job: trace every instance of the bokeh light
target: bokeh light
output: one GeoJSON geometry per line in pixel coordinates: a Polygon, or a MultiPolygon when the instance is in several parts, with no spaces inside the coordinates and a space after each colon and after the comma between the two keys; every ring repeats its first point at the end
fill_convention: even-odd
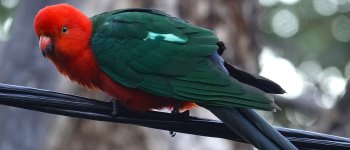
{"type": "Polygon", "coordinates": [[[299,21],[297,17],[290,11],[286,9],[282,9],[282,10],[277,11],[274,15],[272,19],[272,24],[271,22],[273,32],[277,35],[281,37],[286,38],[290,37],[294,35],[298,32],[299,28],[299,21]]]}
{"type": "Polygon", "coordinates": [[[348,0],[337,0],[338,8],[338,13],[345,13],[350,11],[350,1],[348,0]]]}
{"type": "Polygon", "coordinates": [[[343,15],[340,15],[333,20],[331,28],[334,38],[341,42],[349,42],[350,40],[350,20],[347,16],[343,15]]]}
{"type": "Polygon", "coordinates": [[[9,36],[9,32],[13,19],[12,17],[8,17],[4,22],[0,24],[0,40],[2,41],[7,40],[9,36]]]}
{"type": "Polygon", "coordinates": [[[280,2],[284,3],[282,4],[293,5],[299,2],[301,0],[280,0],[280,2]]]}
{"type": "Polygon", "coordinates": [[[19,2],[21,0],[1,0],[1,2],[0,2],[2,6],[7,7],[5,8],[11,9],[15,7],[19,2]]]}
{"type": "Polygon", "coordinates": [[[337,96],[341,94],[344,91],[346,82],[342,75],[342,74],[338,68],[334,67],[328,67],[321,72],[318,77],[320,83],[321,89],[325,92],[331,94],[329,95],[337,96]]]}
{"type": "Polygon", "coordinates": [[[337,100],[339,96],[342,96],[344,92],[346,84],[346,80],[342,75],[342,74],[338,68],[334,67],[329,67],[325,69],[316,77],[318,78],[320,87],[323,93],[321,97],[321,99],[320,103],[318,103],[320,106],[328,109],[332,108],[336,103],[337,100]]]}
{"type": "Polygon", "coordinates": [[[338,4],[337,0],[313,0],[313,6],[317,13],[319,13],[319,14],[324,16],[328,16],[332,15],[336,13],[338,9],[338,4]]]}
{"type": "Polygon", "coordinates": [[[316,118],[314,117],[309,116],[302,113],[298,111],[287,109],[284,111],[286,112],[286,116],[288,120],[293,122],[294,125],[303,126],[309,126],[315,123],[316,122],[316,118]]]}
{"type": "Polygon", "coordinates": [[[321,65],[318,61],[312,60],[307,60],[309,61],[302,62],[299,66],[298,68],[303,72],[304,72],[305,76],[306,74],[308,78],[307,80],[309,80],[311,82],[318,82],[318,79],[316,78],[315,77],[319,75],[322,71],[322,69],[321,65]]]}
{"type": "Polygon", "coordinates": [[[260,5],[267,7],[270,7],[275,5],[279,3],[279,2],[283,4],[289,5],[293,5],[299,2],[301,0],[259,0],[260,5]]]}
{"type": "Polygon", "coordinates": [[[279,1],[280,0],[259,0],[259,3],[263,6],[269,7],[270,6],[276,5],[279,1]]]}
{"type": "Polygon", "coordinates": [[[277,56],[273,52],[270,48],[266,47],[264,47],[259,57],[259,63],[261,67],[261,71],[259,74],[272,80],[279,84],[281,87],[285,89],[287,93],[283,95],[284,97],[292,99],[297,97],[301,95],[304,90],[304,86],[303,81],[304,83],[302,76],[293,65],[291,62],[281,57],[277,56]]]}
{"type": "Polygon", "coordinates": [[[350,60],[346,65],[344,70],[345,78],[350,79],[350,60]]]}

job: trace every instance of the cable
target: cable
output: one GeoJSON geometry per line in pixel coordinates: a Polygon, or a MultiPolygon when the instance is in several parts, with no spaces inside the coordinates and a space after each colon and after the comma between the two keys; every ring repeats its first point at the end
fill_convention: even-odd
{"type": "MultiPolygon", "coordinates": [[[[150,111],[142,113],[133,112],[122,107],[118,107],[118,115],[116,116],[111,115],[112,111],[112,103],[108,102],[104,102],[86,98],[65,94],[45,90],[13,85],[3,84],[0,83],[0,104],[10,106],[49,113],[54,114],[87,119],[112,122],[131,124],[152,128],[164,130],[211,137],[222,138],[242,142],[246,142],[236,135],[221,122],[219,121],[202,118],[200,118],[179,114],[174,115],[169,113],[150,111]]],[[[350,149],[350,139],[342,137],[301,130],[277,127],[275,128],[296,146],[300,149],[322,149],[326,150],[331,149],[350,149]]]]}

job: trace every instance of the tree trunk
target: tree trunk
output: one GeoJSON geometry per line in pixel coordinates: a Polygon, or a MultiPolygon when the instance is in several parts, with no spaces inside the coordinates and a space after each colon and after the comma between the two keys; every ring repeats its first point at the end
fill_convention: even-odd
{"type": "MultiPolygon", "coordinates": [[[[11,29],[11,33],[9,41],[1,44],[0,50],[0,82],[5,83],[28,86],[49,89],[54,89],[57,81],[57,74],[52,65],[49,65],[42,57],[37,45],[38,41],[33,31],[33,19],[38,10],[53,2],[49,1],[23,0],[20,3],[17,9],[11,29]]],[[[37,112],[10,107],[0,106],[0,149],[13,150],[25,149],[26,150],[40,150],[44,148],[43,146],[47,137],[47,131],[49,130],[51,118],[53,116],[37,112]]]]}

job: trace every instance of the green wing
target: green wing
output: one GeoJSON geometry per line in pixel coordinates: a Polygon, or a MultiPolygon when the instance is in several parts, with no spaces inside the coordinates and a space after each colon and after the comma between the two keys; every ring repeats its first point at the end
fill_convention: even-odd
{"type": "Polygon", "coordinates": [[[115,81],[127,87],[140,89],[150,93],[179,100],[197,102],[195,103],[219,106],[253,108],[265,110],[275,110],[273,99],[258,89],[245,85],[230,77],[212,58],[218,48],[216,44],[218,40],[214,33],[210,30],[196,26],[185,21],[168,15],[160,11],[147,9],[124,9],[105,13],[91,18],[94,26],[94,30],[91,42],[94,53],[101,69],[110,77],[115,81]]]}

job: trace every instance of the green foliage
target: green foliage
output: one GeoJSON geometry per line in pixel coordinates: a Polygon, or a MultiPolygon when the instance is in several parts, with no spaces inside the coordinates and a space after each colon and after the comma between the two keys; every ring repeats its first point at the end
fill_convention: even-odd
{"type": "Polygon", "coordinates": [[[300,1],[293,5],[285,5],[280,3],[270,7],[266,7],[263,11],[260,27],[264,33],[265,44],[269,45],[283,52],[283,56],[292,61],[296,65],[308,60],[318,60],[323,67],[336,66],[342,70],[349,61],[350,52],[349,50],[350,42],[346,39],[342,41],[336,38],[334,34],[336,34],[334,30],[340,30],[337,32],[350,32],[350,26],[346,27],[339,26],[334,28],[336,19],[340,16],[344,16],[348,17],[349,11],[345,8],[350,5],[349,2],[340,3],[340,1],[332,1],[337,12],[331,13],[328,7],[333,7],[333,5],[323,6],[327,14],[320,14],[323,12],[318,12],[317,7],[321,7],[314,3],[318,1],[300,1]],[[298,30],[296,34],[287,38],[282,38],[273,33],[273,30],[271,26],[271,21],[275,14],[281,10],[287,10],[293,13],[297,18],[299,22],[298,30]]]}

